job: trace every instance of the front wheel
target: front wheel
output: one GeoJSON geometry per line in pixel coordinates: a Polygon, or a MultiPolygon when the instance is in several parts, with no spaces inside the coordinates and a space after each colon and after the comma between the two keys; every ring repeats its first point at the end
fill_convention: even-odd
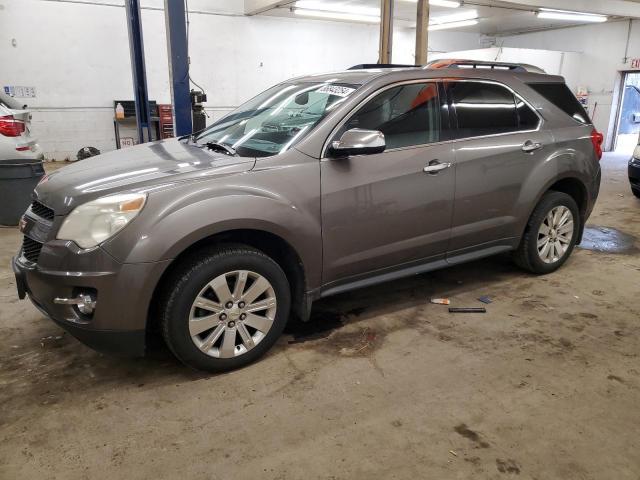
{"type": "Polygon", "coordinates": [[[182,362],[196,369],[214,372],[235,369],[250,363],[262,355],[273,345],[284,329],[290,309],[290,290],[286,276],[278,264],[262,252],[247,246],[231,246],[200,251],[190,257],[171,275],[166,284],[161,308],[163,337],[170,349],[182,362]]]}
{"type": "Polygon", "coordinates": [[[550,273],[558,269],[568,258],[573,250],[580,231],[580,218],[577,204],[571,196],[561,192],[550,191],[545,194],[536,207],[530,218],[519,246],[515,253],[515,261],[521,267],[533,273],[540,274],[550,273]]]}

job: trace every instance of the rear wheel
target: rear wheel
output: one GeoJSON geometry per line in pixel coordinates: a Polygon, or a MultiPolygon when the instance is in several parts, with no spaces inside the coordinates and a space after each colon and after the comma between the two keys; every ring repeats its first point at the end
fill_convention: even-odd
{"type": "Polygon", "coordinates": [[[640,198],[640,188],[632,188],[632,192],[635,197],[640,198]]]}
{"type": "Polygon", "coordinates": [[[555,271],[567,260],[573,250],[580,231],[580,218],[577,204],[571,196],[561,192],[550,191],[545,194],[531,215],[520,244],[515,254],[515,261],[521,267],[533,273],[543,274],[555,271]]]}
{"type": "Polygon", "coordinates": [[[233,246],[201,251],[184,262],[167,281],[161,309],[163,336],[168,346],[179,359],[193,368],[209,371],[224,371],[244,366],[264,354],[275,342],[282,332],[287,320],[290,304],[290,293],[288,281],[279,265],[260,251],[247,246],[233,246]]]}

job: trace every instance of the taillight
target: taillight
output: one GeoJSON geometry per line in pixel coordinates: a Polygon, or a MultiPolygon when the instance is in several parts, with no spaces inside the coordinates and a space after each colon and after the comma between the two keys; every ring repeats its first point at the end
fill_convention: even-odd
{"type": "Polygon", "coordinates": [[[603,134],[594,129],[591,134],[591,139],[595,153],[599,161],[601,158],[603,153],[602,148],[602,144],[604,139],[603,134]]]}
{"type": "Polygon", "coordinates": [[[10,115],[8,116],[0,116],[0,134],[9,137],[17,137],[21,135],[25,130],[25,125],[23,121],[17,120],[12,116],[10,115]]]}

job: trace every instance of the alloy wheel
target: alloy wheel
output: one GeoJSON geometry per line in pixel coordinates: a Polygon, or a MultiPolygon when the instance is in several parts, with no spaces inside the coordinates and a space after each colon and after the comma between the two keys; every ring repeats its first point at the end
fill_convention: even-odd
{"type": "Polygon", "coordinates": [[[570,209],[561,205],[553,208],[548,212],[541,224],[538,232],[537,249],[539,257],[546,263],[554,263],[560,260],[566,253],[570,246],[574,231],[574,220],[573,215],[570,209]]]}
{"type": "Polygon", "coordinates": [[[266,278],[256,272],[244,270],[236,270],[218,276],[209,282],[198,294],[192,304],[189,316],[189,331],[193,342],[203,353],[218,358],[232,358],[242,355],[252,349],[264,339],[273,325],[277,309],[277,302],[274,288],[266,278]]]}

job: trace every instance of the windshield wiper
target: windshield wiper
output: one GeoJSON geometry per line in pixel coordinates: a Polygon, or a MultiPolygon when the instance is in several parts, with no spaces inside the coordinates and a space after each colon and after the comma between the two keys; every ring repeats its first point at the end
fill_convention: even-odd
{"type": "Polygon", "coordinates": [[[222,143],[210,141],[207,142],[203,145],[211,150],[213,150],[222,151],[231,156],[237,156],[236,150],[230,146],[227,145],[222,143]]]}

